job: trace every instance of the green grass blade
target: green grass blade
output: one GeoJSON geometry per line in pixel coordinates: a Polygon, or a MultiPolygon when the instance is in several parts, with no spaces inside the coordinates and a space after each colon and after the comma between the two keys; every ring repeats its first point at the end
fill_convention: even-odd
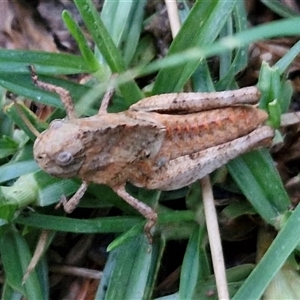
{"type": "Polygon", "coordinates": [[[38,194],[38,187],[31,173],[20,177],[18,179],[12,186],[0,186],[0,198],[1,214],[4,219],[9,219],[13,208],[16,209],[25,207],[35,202],[37,198],[38,194]],[[3,217],[6,214],[6,218],[3,217]]]}
{"type": "Polygon", "coordinates": [[[298,205],[289,218],[261,260],[242,286],[232,299],[259,299],[272,279],[283,265],[291,253],[300,242],[299,222],[300,216],[300,206],[298,205]]]}
{"type": "MultiPolygon", "coordinates": [[[[140,66],[129,70],[123,73],[116,79],[111,79],[112,86],[116,87],[120,84],[126,83],[138,76],[144,76],[158,71],[162,69],[171,69],[174,67],[181,67],[192,62],[197,65],[198,62],[214,55],[218,55],[228,51],[248,45],[254,41],[285,35],[289,36],[298,34],[297,24],[300,23],[300,18],[292,18],[294,19],[276,21],[271,24],[262,25],[237,34],[231,37],[226,37],[214,43],[210,46],[195,47],[191,49],[181,51],[180,53],[173,54],[162,59],[153,62],[146,66],[140,66]]],[[[82,99],[88,101],[98,96],[95,95],[103,94],[107,88],[107,82],[91,89],[89,93],[82,99]]],[[[173,75],[169,74],[169,79],[173,81],[173,75]]],[[[164,86],[168,86],[167,82],[164,86]]]]}
{"type": "Polygon", "coordinates": [[[125,70],[125,65],[123,61],[122,56],[120,52],[117,48],[105,26],[101,20],[98,13],[90,0],[74,0],[75,3],[85,23],[87,28],[92,36],[95,43],[99,50],[114,73],[119,73],[125,70]]]}
{"type": "Polygon", "coordinates": [[[48,126],[49,125],[45,122],[40,121],[36,115],[22,102],[19,102],[15,103],[10,103],[12,104],[6,106],[4,110],[7,116],[9,116],[19,128],[23,130],[29,138],[33,141],[36,139],[34,132],[32,132],[30,126],[29,128],[26,121],[27,119],[32,126],[39,132],[41,132],[45,130],[48,126]],[[24,118],[21,117],[24,116],[24,118]]]}
{"type": "Polygon", "coordinates": [[[243,155],[228,163],[227,167],[231,175],[249,201],[260,215],[264,219],[269,223],[277,226],[276,221],[279,215],[285,212],[290,204],[289,198],[283,186],[282,182],[278,173],[274,166],[273,161],[265,148],[261,150],[252,152],[243,155]]]}
{"type": "Polygon", "coordinates": [[[185,64],[193,62],[197,65],[199,61],[212,56],[221,54],[227,51],[246,46],[256,41],[281,36],[292,36],[298,34],[298,25],[300,22],[300,17],[296,17],[294,18],[281,20],[255,27],[245,31],[236,34],[230,37],[226,37],[219,40],[209,46],[205,45],[198,47],[194,47],[190,49],[181,51],[182,52],[170,55],[161,60],[156,60],[147,66],[132,70],[126,74],[127,80],[131,78],[129,75],[133,76],[150,74],[161,69],[177,67],[187,65],[185,64]]]}
{"type": "Polygon", "coordinates": [[[296,58],[300,52],[300,41],[298,41],[298,42],[294,44],[282,58],[278,61],[276,63],[274,66],[274,67],[278,68],[278,69],[281,74],[287,69],[289,65],[293,63],[293,62],[296,58]]]}
{"type": "MultiPolygon", "coordinates": [[[[61,100],[57,94],[48,92],[37,87],[33,84],[29,72],[27,68],[27,74],[22,74],[12,73],[0,74],[0,85],[4,87],[8,90],[22,96],[27,97],[36,101],[42,103],[58,108],[65,109],[61,101],[61,100]]],[[[63,87],[69,90],[75,103],[85,94],[87,93],[90,88],[84,85],[78,84],[72,82],[49,76],[39,76],[40,80],[51,83],[55,85],[63,87]]],[[[80,112],[83,114],[87,111],[84,110],[80,112]]],[[[84,109],[88,110],[89,106],[84,109]]]]}
{"type": "Polygon", "coordinates": [[[298,13],[290,8],[288,6],[281,3],[277,0],[261,0],[261,2],[265,4],[269,9],[273,11],[277,14],[282,17],[293,17],[298,15],[298,13]]]}
{"type": "Polygon", "coordinates": [[[75,74],[89,72],[84,59],[78,56],[73,55],[69,54],[62,54],[38,51],[14,50],[10,50],[0,49],[0,79],[2,74],[9,73],[9,74],[14,73],[20,74],[24,73],[28,74],[28,65],[35,65],[37,73],[42,74],[75,74]]]}
{"type": "MultiPolygon", "coordinates": [[[[90,0],[74,0],[75,3],[89,31],[93,38],[96,45],[113,73],[120,73],[125,71],[125,64],[123,60],[121,52],[117,48],[112,39],[109,33],[100,18],[98,13],[90,0]]],[[[143,95],[138,87],[134,81],[129,81],[129,82],[119,87],[125,99],[128,106],[133,103],[143,98],[143,95]]]]}
{"type": "Polygon", "coordinates": [[[142,234],[119,247],[111,252],[105,267],[99,289],[96,295],[96,299],[150,299],[159,263],[164,247],[164,241],[158,241],[151,245],[149,245],[148,241],[143,234],[142,234]]]}
{"type": "Polygon", "coordinates": [[[22,294],[13,289],[7,282],[7,280],[5,280],[4,284],[3,282],[2,290],[1,299],[6,300],[18,300],[22,299],[22,294]]]}
{"type": "MultiPolygon", "coordinates": [[[[197,1],[194,5],[189,15],[173,42],[168,53],[170,55],[197,46],[212,44],[217,37],[220,31],[224,25],[228,16],[230,15],[237,1],[197,1]],[[199,26],[195,26],[197,20],[201,20],[199,26]]],[[[174,66],[171,68],[161,70],[158,75],[153,90],[153,94],[157,94],[169,92],[175,92],[180,91],[185,83],[195,70],[200,61],[197,62],[193,61],[184,65],[184,67],[178,67],[174,66]]]]}
{"type": "MultiPolygon", "coordinates": [[[[220,78],[219,82],[215,86],[216,90],[223,90],[236,88],[235,79],[235,75],[239,72],[245,68],[248,62],[247,52],[248,45],[243,47],[239,48],[234,51],[232,51],[233,59],[229,60],[230,66],[224,66],[224,74],[220,74],[220,78]]],[[[247,17],[244,5],[244,2],[238,1],[232,15],[234,29],[231,30],[237,32],[241,32],[247,30],[247,17]]],[[[220,60],[220,64],[224,60],[221,55],[220,60]]]]}
{"type": "Polygon", "coordinates": [[[115,233],[122,232],[126,231],[130,229],[134,226],[145,221],[140,217],[110,217],[90,219],[80,219],[57,216],[48,215],[33,213],[26,214],[28,215],[20,216],[14,220],[15,223],[49,230],[68,232],[79,233],[115,233]]]}
{"type": "Polygon", "coordinates": [[[7,281],[11,287],[20,292],[28,299],[44,299],[41,288],[36,271],[33,271],[29,276],[27,280],[23,286],[22,283],[22,279],[28,266],[31,259],[31,254],[28,246],[23,236],[21,236],[16,230],[12,229],[0,238],[0,251],[6,277],[7,281]]]}
{"type": "MultiPolygon", "coordinates": [[[[124,232],[136,225],[144,224],[145,220],[140,216],[120,217],[122,216],[114,217],[108,217],[89,219],[80,219],[40,214],[36,213],[29,213],[27,214],[18,216],[14,222],[28,226],[57,231],[62,231],[78,233],[103,233],[124,232]]],[[[191,211],[182,212],[178,212],[174,212],[162,214],[162,223],[169,221],[170,222],[176,222],[193,221],[195,216],[191,211]]]]}
{"type": "Polygon", "coordinates": [[[100,66],[97,60],[89,46],[87,41],[81,29],[73,19],[68,11],[63,11],[62,16],[63,19],[69,31],[72,35],[74,39],[75,39],[80,50],[83,58],[85,59],[86,64],[89,68],[89,72],[92,73],[96,72],[99,68],[100,66]]]}
{"type": "Polygon", "coordinates": [[[122,1],[105,1],[103,8],[101,12],[101,18],[103,22],[110,34],[116,46],[120,49],[122,49],[122,56],[126,66],[129,64],[136,50],[137,45],[139,41],[140,36],[142,29],[144,13],[146,2],[144,1],[139,1],[131,0],[126,2],[122,1]]]}
{"type": "Polygon", "coordinates": [[[63,106],[58,96],[52,93],[46,92],[35,87],[31,81],[30,75],[27,69],[27,74],[13,74],[15,73],[9,74],[0,74],[0,85],[4,87],[8,90],[22,96],[27,97],[51,106],[63,108],[63,106]]]}
{"type": "Polygon", "coordinates": [[[18,149],[19,144],[13,139],[8,136],[3,135],[1,139],[0,137],[0,159],[10,156],[15,153],[18,149]]]}
{"type": "Polygon", "coordinates": [[[205,249],[207,245],[207,237],[206,230],[205,226],[201,227],[197,227],[194,231],[190,238],[185,254],[181,270],[179,293],[179,299],[192,299],[194,294],[197,283],[200,280],[205,280],[211,273],[210,269],[207,255],[205,249]]]}
{"type": "Polygon", "coordinates": [[[22,161],[10,163],[5,164],[0,167],[0,183],[6,182],[6,181],[17,178],[20,176],[39,170],[39,168],[37,164],[34,160],[25,160],[27,161],[22,161]]]}

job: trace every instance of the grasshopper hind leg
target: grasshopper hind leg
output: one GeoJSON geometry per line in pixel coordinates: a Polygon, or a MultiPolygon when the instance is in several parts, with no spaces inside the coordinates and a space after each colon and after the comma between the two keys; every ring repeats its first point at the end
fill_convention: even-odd
{"type": "Polygon", "coordinates": [[[268,126],[264,126],[256,129],[249,134],[236,139],[192,154],[179,157],[166,163],[160,170],[156,170],[152,177],[149,177],[145,186],[149,189],[166,190],[173,190],[181,188],[190,184],[202,178],[206,175],[209,174],[218,168],[224,165],[231,160],[246,152],[266,146],[270,146],[274,134],[274,130],[268,126]]]}

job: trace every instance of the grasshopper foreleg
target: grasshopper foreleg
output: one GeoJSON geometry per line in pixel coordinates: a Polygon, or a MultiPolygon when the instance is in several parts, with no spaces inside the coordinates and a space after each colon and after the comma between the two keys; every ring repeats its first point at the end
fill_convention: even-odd
{"type": "Polygon", "coordinates": [[[61,197],[60,202],[56,205],[56,209],[63,205],[65,212],[70,213],[72,213],[79,203],[81,199],[86,191],[88,186],[87,182],[84,181],[74,195],[73,195],[68,201],[64,195],[61,197]]]}

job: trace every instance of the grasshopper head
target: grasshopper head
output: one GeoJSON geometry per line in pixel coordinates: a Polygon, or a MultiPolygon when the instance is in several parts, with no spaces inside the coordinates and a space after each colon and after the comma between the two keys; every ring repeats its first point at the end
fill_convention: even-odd
{"type": "Polygon", "coordinates": [[[77,175],[84,161],[83,153],[84,147],[80,138],[80,131],[78,127],[66,120],[55,120],[51,123],[49,128],[39,135],[34,144],[34,158],[43,170],[50,174],[58,177],[69,178],[77,175]]]}

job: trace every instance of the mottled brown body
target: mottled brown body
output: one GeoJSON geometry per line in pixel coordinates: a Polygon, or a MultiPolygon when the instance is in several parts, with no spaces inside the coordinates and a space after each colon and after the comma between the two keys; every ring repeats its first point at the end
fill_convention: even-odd
{"type": "MultiPolygon", "coordinates": [[[[169,189],[163,186],[153,186],[152,181],[158,171],[164,169],[170,161],[234,140],[249,133],[259,126],[267,117],[266,113],[251,106],[244,105],[211,110],[202,112],[180,115],[173,115],[133,111],[129,110],[121,113],[100,115],[87,118],[68,120],[56,120],[51,124],[49,129],[42,133],[35,143],[34,149],[35,157],[41,167],[51,174],[60,177],[79,177],[85,181],[108,185],[114,187],[130,182],[136,185],[152,189],[169,189]],[[72,155],[72,162],[67,164],[58,162],[57,157],[63,153],[68,153],[72,155]]],[[[179,182],[177,188],[183,187],[179,182]]]]}
{"type": "Polygon", "coordinates": [[[37,139],[34,145],[34,156],[41,168],[50,174],[59,177],[67,178],[75,176],[83,179],[83,184],[77,193],[67,202],[63,202],[66,211],[71,212],[76,206],[90,182],[109,185],[126,201],[135,208],[148,219],[145,229],[147,236],[151,242],[150,230],[156,222],[157,215],[153,209],[128,194],[125,190],[125,183],[129,182],[139,187],[151,189],[170,190],[183,187],[201,178],[240,154],[255,148],[269,144],[273,136],[273,130],[269,127],[260,125],[268,118],[266,113],[252,106],[238,103],[255,103],[260,95],[256,87],[252,87],[235,91],[216,93],[186,93],[161,95],[147,98],[130,107],[127,111],[113,114],[106,113],[101,109],[98,115],[86,118],[77,119],[70,109],[70,98],[67,91],[56,90],[57,87],[38,81],[34,73],[32,74],[35,84],[47,90],[57,92],[61,97],[68,111],[69,119],[53,121],[48,130],[44,131],[37,139]],[[163,104],[165,97],[167,104],[163,104]]]}

